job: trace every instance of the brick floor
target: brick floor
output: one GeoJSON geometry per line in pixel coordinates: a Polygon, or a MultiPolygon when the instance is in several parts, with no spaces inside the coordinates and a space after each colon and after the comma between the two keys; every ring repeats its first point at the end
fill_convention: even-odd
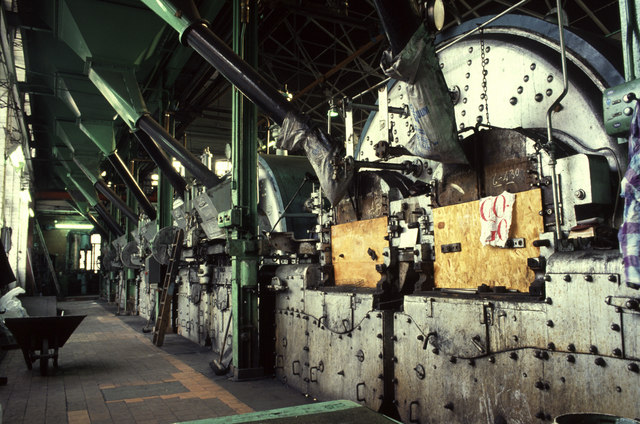
{"type": "Polygon", "coordinates": [[[215,376],[207,365],[214,355],[209,351],[177,335],[169,334],[165,342],[166,348],[158,348],[151,343],[150,335],[140,332],[145,322],[140,317],[117,317],[109,307],[98,302],[86,301],[58,303],[69,314],[87,314],[86,318],[59,352],[59,369],[46,377],[40,376],[38,362],[30,372],[27,368],[20,350],[12,350],[0,361],[0,375],[8,376],[8,384],[0,387],[0,403],[3,412],[2,423],[49,424],[67,423],[71,424],[134,423],[138,424],[169,423],[236,414],[308,403],[309,399],[271,379],[248,382],[231,382],[224,377],[215,376]]]}

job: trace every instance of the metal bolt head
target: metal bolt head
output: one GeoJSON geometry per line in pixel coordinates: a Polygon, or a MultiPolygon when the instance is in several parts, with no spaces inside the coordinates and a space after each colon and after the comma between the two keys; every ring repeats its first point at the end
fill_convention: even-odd
{"type": "Polygon", "coordinates": [[[568,345],[567,349],[571,352],[575,352],[576,350],[576,348],[574,344],[572,343],[568,345]]]}
{"type": "Polygon", "coordinates": [[[552,82],[554,78],[553,75],[551,75],[551,74],[547,76],[547,82],[550,82],[548,83],[552,82]]]}
{"type": "Polygon", "coordinates": [[[548,320],[546,323],[547,326],[551,328],[554,327],[554,322],[552,320],[548,320]]]}
{"type": "Polygon", "coordinates": [[[614,323],[612,323],[610,327],[612,331],[614,331],[619,332],[620,330],[620,326],[618,324],[614,323]]]}
{"type": "Polygon", "coordinates": [[[511,358],[509,359],[517,360],[518,358],[518,356],[516,352],[511,352],[509,356],[511,358]]]}
{"type": "Polygon", "coordinates": [[[640,367],[635,363],[630,363],[627,365],[627,369],[632,372],[636,373],[640,372],[640,367]]]}
{"type": "Polygon", "coordinates": [[[575,357],[572,355],[567,355],[566,359],[567,361],[567,362],[571,363],[575,363],[575,357]]]}
{"type": "Polygon", "coordinates": [[[530,69],[533,70],[537,69],[536,68],[536,64],[534,63],[533,63],[530,65],[530,69]]]}
{"type": "Polygon", "coordinates": [[[613,282],[617,282],[617,278],[616,275],[612,274],[608,276],[608,281],[613,282]]]}
{"type": "Polygon", "coordinates": [[[613,355],[618,357],[622,356],[622,352],[621,349],[617,348],[613,349],[613,355]]]}
{"type": "Polygon", "coordinates": [[[511,105],[516,105],[518,101],[519,100],[515,97],[511,97],[509,101],[511,105]]]}
{"type": "Polygon", "coordinates": [[[542,93],[536,93],[534,97],[535,101],[537,102],[541,102],[543,100],[544,96],[543,97],[542,93]]]}
{"type": "Polygon", "coordinates": [[[595,359],[594,363],[598,366],[605,367],[606,365],[606,363],[604,359],[600,357],[599,357],[595,359]]]}
{"type": "Polygon", "coordinates": [[[589,352],[592,354],[596,354],[598,353],[598,349],[597,346],[593,345],[592,344],[589,348],[589,352]]]}
{"type": "Polygon", "coordinates": [[[569,274],[565,274],[567,275],[564,275],[563,280],[566,282],[570,282],[571,280],[571,276],[569,274]]]}
{"type": "Polygon", "coordinates": [[[590,275],[584,275],[584,280],[588,282],[592,282],[593,281],[593,277],[590,275]]]}

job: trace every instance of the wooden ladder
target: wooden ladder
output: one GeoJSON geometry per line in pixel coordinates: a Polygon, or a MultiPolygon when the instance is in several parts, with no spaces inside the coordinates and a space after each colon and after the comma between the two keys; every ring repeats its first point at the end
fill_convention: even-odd
{"type": "Polygon", "coordinates": [[[167,269],[164,278],[162,290],[160,293],[160,301],[158,317],[153,333],[153,343],[157,346],[162,346],[167,326],[169,322],[173,293],[175,289],[175,281],[178,270],[184,237],[184,233],[183,229],[179,229],[176,233],[171,248],[171,253],[167,269]]]}

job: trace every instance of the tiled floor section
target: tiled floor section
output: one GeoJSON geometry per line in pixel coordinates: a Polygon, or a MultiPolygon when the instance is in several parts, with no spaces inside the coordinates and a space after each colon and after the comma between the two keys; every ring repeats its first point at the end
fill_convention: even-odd
{"type": "Polygon", "coordinates": [[[60,304],[68,313],[88,315],[60,352],[59,367],[56,373],[46,377],[40,377],[37,362],[33,371],[27,370],[21,352],[17,350],[9,351],[0,364],[0,375],[8,375],[8,384],[0,388],[0,401],[3,411],[3,423],[47,424],[122,423],[169,423],[235,414],[307,403],[307,399],[276,381],[269,379],[243,383],[231,382],[224,377],[216,377],[207,365],[213,353],[177,335],[168,335],[164,349],[157,348],[151,342],[148,335],[141,332],[144,321],[138,317],[116,317],[111,310],[93,301],[79,301],[60,304]],[[105,396],[105,392],[119,396],[105,396]]]}

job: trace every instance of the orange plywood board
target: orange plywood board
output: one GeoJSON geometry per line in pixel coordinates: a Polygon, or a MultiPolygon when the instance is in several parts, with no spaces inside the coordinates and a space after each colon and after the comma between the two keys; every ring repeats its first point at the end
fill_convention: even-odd
{"type": "Polygon", "coordinates": [[[347,285],[352,285],[360,287],[375,287],[381,276],[376,270],[376,264],[383,264],[383,249],[389,246],[389,241],[384,239],[387,234],[387,217],[358,221],[331,226],[331,239],[332,259],[334,271],[334,278],[336,286],[347,285]],[[375,252],[375,260],[368,254],[369,248],[375,252]]]}
{"type": "Polygon", "coordinates": [[[541,191],[537,189],[516,194],[509,237],[525,239],[525,248],[502,248],[482,245],[480,241],[481,226],[479,212],[479,201],[476,201],[434,209],[434,229],[436,258],[434,266],[435,276],[435,286],[441,288],[475,288],[483,284],[490,286],[503,286],[523,292],[528,292],[530,283],[534,280],[534,273],[527,265],[527,258],[540,256],[539,249],[532,244],[544,229],[543,218],[539,213],[542,209],[541,191]],[[461,252],[442,253],[441,246],[460,242],[461,252]]]}

